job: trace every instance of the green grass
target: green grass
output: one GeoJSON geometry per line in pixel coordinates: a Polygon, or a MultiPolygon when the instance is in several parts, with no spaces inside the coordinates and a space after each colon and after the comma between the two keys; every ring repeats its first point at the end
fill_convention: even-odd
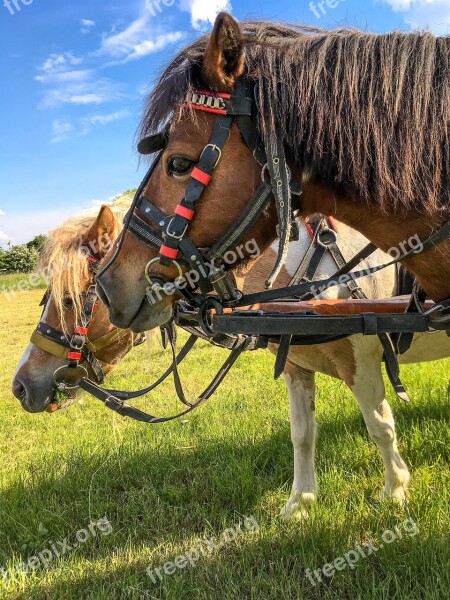
{"type": "MultiPolygon", "coordinates": [[[[244,356],[214,398],[190,417],[164,425],[146,426],[116,416],[91,397],[57,415],[27,415],[9,392],[10,377],[39,315],[40,291],[22,293],[14,303],[1,299],[2,389],[0,540],[0,567],[10,568],[65,538],[73,542],[75,533],[105,515],[114,529],[108,537],[99,535],[42,569],[8,586],[0,577],[0,598],[48,600],[109,600],[151,598],[174,600],[329,600],[446,599],[450,588],[449,539],[449,414],[448,361],[402,369],[412,400],[408,406],[388,395],[395,412],[401,453],[413,473],[409,501],[404,509],[378,501],[384,475],[378,450],[369,438],[355,401],[342,383],[319,376],[317,406],[319,433],[317,447],[318,500],[308,521],[286,524],[276,516],[289,496],[293,467],[287,398],[283,383],[272,380],[273,358],[264,352],[244,356]],[[305,568],[316,569],[372,538],[412,517],[420,531],[415,537],[405,536],[364,560],[313,587],[305,575],[305,568]],[[260,527],[259,534],[246,533],[208,557],[201,557],[194,568],[185,568],[155,584],[144,572],[148,566],[158,567],[191,549],[202,539],[220,535],[244,517],[254,515],[260,527]]],[[[112,387],[137,388],[160,374],[169,358],[159,347],[137,349],[108,379],[112,387]]],[[[182,370],[191,396],[202,389],[227,353],[202,343],[182,370]]],[[[179,409],[170,384],[136,405],[161,416],[179,409]]]]}
{"type": "Polygon", "coordinates": [[[46,289],[47,286],[44,280],[38,273],[34,274],[30,273],[12,273],[8,274],[4,273],[0,273],[0,298],[5,301],[9,302],[15,299],[22,294],[32,290],[39,290],[46,289]],[[16,287],[20,285],[20,290],[16,287]]]}

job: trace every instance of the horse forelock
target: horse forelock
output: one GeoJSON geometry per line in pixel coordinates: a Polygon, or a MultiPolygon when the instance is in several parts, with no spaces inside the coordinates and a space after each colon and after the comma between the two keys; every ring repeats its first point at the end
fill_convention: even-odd
{"type": "MultiPolygon", "coordinates": [[[[450,183],[450,37],[437,37],[428,32],[374,34],[352,29],[328,31],[310,27],[263,22],[241,23],[244,38],[246,69],[250,77],[258,82],[259,128],[263,136],[277,124],[293,161],[316,179],[349,193],[386,212],[401,212],[416,210],[429,213],[448,212],[448,191],[450,183]]],[[[167,66],[149,97],[139,130],[140,137],[159,131],[170,122],[174,126],[183,112],[176,107],[190,90],[201,85],[201,64],[209,36],[203,36],[188,46],[167,66]]]]}
{"type": "MultiPolygon", "coordinates": [[[[79,319],[83,304],[83,299],[82,295],[90,278],[86,254],[93,251],[85,239],[99,212],[98,208],[93,208],[71,218],[49,233],[48,237],[43,250],[38,268],[47,276],[49,288],[52,293],[52,299],[58,312],[62,329],[66,330],[64,300],[67,296],[72,300],[75,320],[79,319]]],[[[115,242],[121,230],[123,217],[131,205],[132,198],[125,194],[118,198],[110,205],[116,220],[116,225],[110,241],[115,242]]]]}

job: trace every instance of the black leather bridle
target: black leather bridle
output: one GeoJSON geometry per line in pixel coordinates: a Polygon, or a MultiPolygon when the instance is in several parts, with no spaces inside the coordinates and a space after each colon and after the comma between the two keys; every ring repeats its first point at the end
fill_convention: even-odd
{"type": "Polygon", "coordinates": [[[157,263],[165,267],[176,266],[182,276],[181,263],[198,275],[198,289],[177,288],[189,303],[195,306],[210,305],[211,293],[215,293],[223,305],[234,305],[243,295],[237,290],[232,279],[227,272],[223,260],[224,255],[235,247],[253,227],[274,198],[278,216],[280,241],[278,257],[272,273],[265,284],[268,289],[272,286],[285,261],[292,227],[293,211],[298,208],[292,198],[301,196],[301,187],[292,178],[286,159],[283,144],[275,131],[264,144],[255,124],[257,110],[255,96],[255,84],[244,78],[240,78],[232,94],[215,94],[209,91],[197,91],[188,95],[185,102],[186,108],[217,114],[217,120],[210,138],[192,172],[183,197],[173,215],[167,215],[143,195],[145,189],[160,158],[167,141],[165,133],[148,136],[139,142],[138,151],[143,154],[159,153],[140,186],[125,222],[121,240],[112,259],[99,273],[99,278],[112,265],[120,253],[125,233],[129,231],[145,244],[159,252],[159,256],[146,266],[146,275],[150,285],[149,292],[156,294],[161,290],[161,281],[152,278],[151,268],[157,263]],[[232,123],[236,122],[243,139],[262,169],[261,184],[236,222],[209,248],[200,249],[187,237],[188,229],[203,193],[209,184],[229,136],[232,123]]]}
{"type": "MultiPolygon", "coordinates": [[[[72,335],[68,335],[40,320],[29,341],[47,353],[67,360],[67,364],[57,369],[53,375],[53,380],[58,391],[70,391],[79,387],[79,381],[88,375],[85,364],[90,366],[98,384],[102,385],[112,366],[98,358],[97,354],[101,351],[118,342],[124,335],[128,336],[130,332],[116,328],[104,335],[94,340],[88,338],[89,327],[98,305],[98,297],[94,283],[94,278],[98,268],[98,260],[89,254],[87,258],[89,271],[92,277],[92,282],[85,294],[79,320],[75,326],[72,335]]],[[[145,334],[131,334],[133,347],[142,344],[146,338],[145,334]]],[[[43,308],[42,315],[51,297],[51,292],[48,288],[40,304],[43,308]]]]}

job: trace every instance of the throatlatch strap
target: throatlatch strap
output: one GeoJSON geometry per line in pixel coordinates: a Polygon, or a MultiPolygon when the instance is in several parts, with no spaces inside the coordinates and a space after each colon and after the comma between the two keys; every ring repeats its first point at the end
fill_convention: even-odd
{"type": "Polygon", "coordinates": [[[271,274],[266,282],[266,288],[270,289],[273,285],[281,270],[286,260],[290,238],[292,217],[290,180],[291,182],[291,174],[286,161],[282,139],[277,131],[270,136],[266,146],[267,164],[270,175],[273,192],[275,199],[280,231],[278,255],[276,263],[271,274]]]}

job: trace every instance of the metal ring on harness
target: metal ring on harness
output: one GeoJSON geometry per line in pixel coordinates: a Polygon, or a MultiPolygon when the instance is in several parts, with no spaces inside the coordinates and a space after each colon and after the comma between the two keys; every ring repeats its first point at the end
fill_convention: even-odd
{"type": "Polygon", "coordinates": [[[323,229],[319,231],[316,237],[316,241],[317,245],[322,246],[320,247],[326,248],[331,245],[337,243],[338,239],[337,233],[333,229],[327,228],[329,229],[323,229]],[[328,236],[330,234],[331,238],[326,240],[322,236],[328,236]]]}
{"type": "Polygon", "coordinates": [[[56,370],[53,375],[53,380],[58,390],[59,391],[72,390],[78,388],[81,380],[88,377],[88,372],[83,366],[79,365],[75,367],[69,367],[68,365],[64,365],[56,370]],[[58,375],[62,375],[62,379],[58,379],[58,375]]]}
{"type": "MultiPolygon", "coordinates": [[[[156,257],[147,264],[145,268],[145,276],[153,292],[159,291],[162,287],[159,281],[155,281],[151,276],[149,272],[152,266],[160,261],[160,257],[156,257]]],[[[177,288],[177,282],[182,282],[179,280],[184,280],[183,272],[181,266],[175,259],[172,264],[177,268],[179,273],[178,277],[174,280],[173,285],[177,288]]]]}
{"type": "Polygon", "coordinates": [[[217,315],[223,315],[223,307],[219,300],[216,298],[210,296],[206,297],[199,309],[199,313],[198,317],[199,321],[199,324],[205,333],[209,336],[213,336],[214,332],[212,329],[212,322],[210,318],[208,318],[208,310],[214,309],[217,315]]]}

